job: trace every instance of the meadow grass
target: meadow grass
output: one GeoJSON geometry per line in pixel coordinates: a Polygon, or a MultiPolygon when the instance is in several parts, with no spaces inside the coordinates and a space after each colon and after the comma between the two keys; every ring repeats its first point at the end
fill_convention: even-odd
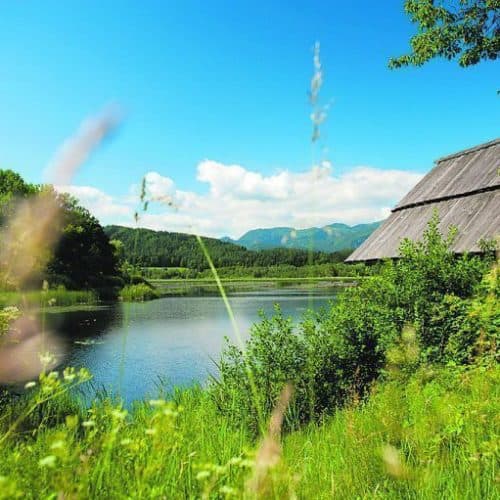
{"type": "Polygon", "coordinates": [[[120,297],[122,301],[129,302],[140,302],[154,299],[160,297],[159,292],[154,288],[143,283],[137,283],[139,284],[126,285],[120,292],[120,297]]]}
{"type": "Polygon", "coordinates": [[[67,290],[63,288],[43,290],[33,290],[21,292],[13,291],[0,291],[0,308],[11,306],[35,308],[43,308],[57,306],[92,305],[99,302],[98,298],[95,292],[87,290],[67,290]]]}
{"type": "MultiPolygon", "coordinates": [[[[498,397],[500,374],[498,367],[460,369],[427,366],[408,379],[395,377],[375,385],[368,401],[363,403],[356,401],[329,417],[283,436],[277,460],[264,468],[256,487],[255,478],[262,461],[261,442],[250,435],[242,425],[219,412],[208,391],[198,388],[179,391],[168,401],[161,399],[136,404],[128,411],[107,399],[97,400],[89,410],[76,406],[64,391],[51,400],[52,408],[44,403],[2,443],[0,450],[0,498],[223,498],[227,497],[304,498],[493,498],[498,486],[498,397]]],[[[50,393],[43,382],[23,404],[37,399],[36,393],[50,393]]],[[[0,438],[4,436],[10,421],[4,415],[0,423],[0,438]]]]}

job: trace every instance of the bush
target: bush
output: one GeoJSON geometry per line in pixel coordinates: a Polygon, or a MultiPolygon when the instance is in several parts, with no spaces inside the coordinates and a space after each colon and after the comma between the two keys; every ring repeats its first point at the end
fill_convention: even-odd
{"type": "Polygon", "coordinates": [[[370,277],[354,288],[347,289],[329,311],[318,314],[308,313],[296,327],[277,310],[275,318],[265,318],[253,328],[244,350],[228,344],[220,363],[220,380],[212,389],[220,409],[239,418],[251,418],[254,430],[258,425],[259,409],[264,417],[270,414],[285,383],[290,381],[295,388],[295,399],[287,415],[289,425],[315,419],[353,399],[365,398],[374,380],[383,373],[390,350],[405,343],[400,334],[410,324],[418,359],[411,359],[412,370],[422,363],[468,363],[473,356],[486,350],[495,357],[498,332],[498,278],[489,278],[488,285],[480,283],[491,264],[489,260],[470,255],[456,256],[450,251],[456,232],[453,228],[445,239],[438,230],[438,219],[436,214],[431,220],[421,242],[402,241],[399,260],[381,265],[379,275],[370,277]],[[475,292],[480,294],[477,299],[471,299],[475,292]]]}
{"type": "Polygon", "coordinates": [[[130,302],[139,301],[152,300],[160,296],[158,292],[153,288],[143,283],[138,284],[130,285],[125,286],[120,292],[120,296],[123,301],[130,302]]]}

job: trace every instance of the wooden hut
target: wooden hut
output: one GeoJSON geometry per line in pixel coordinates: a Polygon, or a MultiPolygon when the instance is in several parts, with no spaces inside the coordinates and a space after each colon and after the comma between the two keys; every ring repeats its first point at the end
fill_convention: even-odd
{"type": "Polygon", "coordinates": [[[435,208],[439,212],[440,223],[439,230],[446,235],[449,227],[455,225],[458,229],[458,234],[452,249],[457,253],[470,252],[481,252],[478,243],[481,239],[496,239],[500,233],[500,138],[456,153],[436,160],[434,167],[396,206],[387,220],[358,248],[348,257],[347,262],[371,261],[386,258],[394,258],[398,256],[398,250],[401,239],[406,238],[420,240],[435,208]]]}

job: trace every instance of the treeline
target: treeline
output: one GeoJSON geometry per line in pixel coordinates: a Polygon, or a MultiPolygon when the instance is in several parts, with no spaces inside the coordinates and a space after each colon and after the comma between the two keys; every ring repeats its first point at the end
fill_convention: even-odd
{"type": "MultiPolygon", "coordinates": [[[[130,228],[118,226],[108,226],[104,229],[110,239],[122,241],[124,255],[130,264],[140,267],[158,267],[163,268],[176,267],[202,271],[209,267],[206,259],[195,236],[186,234],[137,228],[130,228]]],[[[284,265],[299,267],[314,264],[331,264],[343,262],[352,250],[346,250],[333,253],[319,252],[309,252],[305,250],[280,248],[256,251],[248,250],[241,246],[211,238],[202,238],[214,264],[218,268],[234,267],[239,266],[246,268],[251,267],[266,267],[284,265]]]]}
{"type": "Polygon", "coordinates": [[[0,289],[6,290],[27,289],[41,289],[45,280],[50,288],[56,287],[77,290],[98,290],[100,298],[111,298],[123,284],[118,266],[118,260],[115,248],[98,221],[90,212],[78,204],[77,200],[66,194],[57,193],[51,185],[38,185],[25,182],[21,176],[11,170],[0,170],[0,236],[3,250],[0,254],[0,289]],[[36,249],[23,249],[23,233],[31,229],[25,226],[37,218],[28,216],[26,224],[21,220],[20,215],[40,208],[56,209],[57,215],[48,231],[56,233],[51,237],[57,242],[53,249],[49,241],[39,241],[36,249]],[[34,268],[29,281],[20,281],[16,273],[12,273],[12,261],[24,258],[36,259],[29,264],[34,268]]]}
{"type": "MultiPolygon", "coordinates": [[[[287,264],[283,264],[272,266],[238,266],[222,267],[217,269],[218,276],[226,279],[237,278],[246,278],[250,279],[269,278],[324,278],[352,276],[367,276],[378,272],[379,266],[367,266],[363,264],[346,264],[340,263],[306,265],[302,266],[295,266],[287,264]]],[[[213,275],[211,269],[199,270],[177,267],[164,268],[152,267],[141,268],[141,273],[146,279],[155,280],[180,279],[213,279],[213,275]]]]}

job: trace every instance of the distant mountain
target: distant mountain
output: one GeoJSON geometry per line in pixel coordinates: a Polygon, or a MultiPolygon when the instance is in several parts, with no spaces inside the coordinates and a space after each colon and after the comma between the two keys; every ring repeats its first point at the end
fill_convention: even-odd
{"type": "MultiPolygon", "coordinates": [[[[148,267],[184,267],[192,269],[202,270],[208,267],[207,260],[194,236],[189,234],[150,230],[142,228],[133,228],[118,226],[106,226],[104,230],[110,239],[120,240],[123,244],[124,255],[129,262],[148,267]]],[[[202,237],[205,245],[216,267],[242,266],[246,267],[259,266],[272,266],[283,264],[298,266],[303,266],[311,262],[316,263],[334,263],[343,261],[349,252],[330,253],[315,252],[311,254],[303,249],[285,248],[266,249],[255,251],[229,241],[224,242],[214,238],[202,237]]]]}
{"type": "Polygon", "coordinates": [[[382,221],[351,226],[340,223],[335,223],[319,228],[311,228],[298,230],[290,227],[282,227],[250,230],[237,240],[227,237],[221,238],[222,241],[237,244],[251,250],[258,250],[275,248],[308,249],[312,246],[315,251],[332,252],[347,249],[354,249],[361,245],[376,228],[380,225],[382,221]]]}

